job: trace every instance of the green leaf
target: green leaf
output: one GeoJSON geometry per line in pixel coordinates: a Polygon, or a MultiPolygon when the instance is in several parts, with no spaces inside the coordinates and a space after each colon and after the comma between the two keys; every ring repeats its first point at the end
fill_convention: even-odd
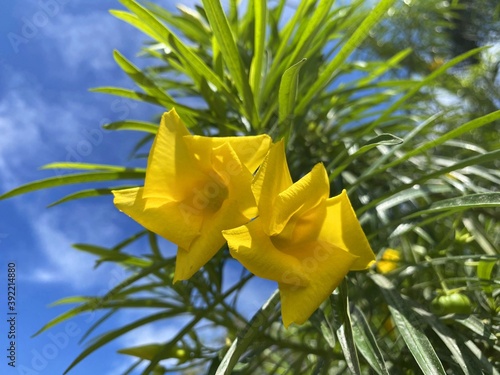
{"type": "Polygon", "coordinates": [[[108,181],[135,179],[144,179],[145,175],[145,170],[131,169],[127,171],[117,171],[95,172],[76,174],[72,174],[64,176],[58,176],[35,181],[16,188],[0,196],[0,200],[31,192],[42,189],[46,189],[61,186],[72,184],[108,181]]]}
{"type": "Polygon", "coordinates": [[[72,245],[75,249],[95,255],[100,257],[99,261],[110,261],[124,264],[130,266],[134,266],[143,268],[145,267],[149,267],[152,265],[152,261],[141,258],[135,257],[131,255],[120,252],[113,251],[102,247],[86,244],[75,244],[72,245]]]}
{"type": "Polygon", "coordinates": [[[407,216],[404,219],[410,219],[414,217],[419,217],[425,214],[430,214],[443,211],[451,211],[456,212],[472,208],[493,207],[500,207],[500,193],[481,193],[477,194],[473,194],[439,201],[432,204],[429,209],[423,210],[407,216]]]}
{"type": "Polygon", "coordinates": [[[116,190],[129,188],[133,186],[118,186],[113,188],[101,188],[82,190],[75,193],[70,194],[48,205],[47,208],[51,207],[70,201],[79,199],[95,197],[108,195],[112,195],[112,190],[116,190]]]}
{"type": "Polygon", "coordinates": [[[88,91],[107,94],[144,102],[164,107],[164,106],[156,97],[128,89],[116,87],[100,87],[96,88],[93,88],[88,91]]]}
{"type": "Polygon", "coordinates": [[[153,39],[157,41],[157,36],[155,32],[144,22],[140,19],[134,14],[120,10],[110,10],[109,12],[115,17],[123,21],[140,30],[153,39]]]}
{"type": "Polygon", "coordinates": [[[384,74],[389,70],[393,68],[399,64],[403,60],[412,52],[412,48],[407,48],[399,52],[390,59],[385,63],[378,68],[370,70],[368,76],[357,81],[357,88],[362,87],[367,85],[375,80],[384,74]]]}
{"type": "Polygon", "coordinates": [[[246,114],[254,127],[258,127],[258,115],[255,106],[252,93],[241,57],[229,24],[219,0],[202,0],[206,14],[218,44],[224,60],[229,70],[230,74],[243,101],[246,114]]]}
{"type": "Polygon", "coordinates": [[[414,86],[403,96],[388,107],[381,116],[363,129],[363,132],[366,134],[372,131],[380,124],[387,120],[393,112],[401,109],[403,103],[420,91],[420,89],[435,82],[436,78],[445,73],[450,68],[485,49],[485,47],[473,49],[457,57],[446,63],[423,79],[416,82],[414,86]]]}
{"type": "Polygon", "coordinates": [[[497,340],[495,336],[491,331],[490,326],[485,324],[477,317],[473,315],[471,315],[466,318],[458,318],[454,321],[462,325],[480,337],[486,340],[493,341],[497,340]]]}
{"type": "Polygon", "coordinates": [[[82,298],[91,301],[63,313],[50,321],[34,334],[33,337],[36,336],[54,326],[79,314],[82,312],[92,310],[92,311],[101,306],[103,301],[111,300],[118,293],[125,288],[128,287],[135,282],[147,276],[172,263],[172,259],[168,259],[156,262],[150,267],[143,269],[124,280],[110,290],[101,298],[77,297],[71,297],[74,298],[82,298]]]}
{"type": "Polygon", "coordinates": [[[443,366],[429,340],[423,332],[422,327],[424,324],[419,316],[409,307],[407,302],[402,298],[399,292],[391,282],[385,277],[379,274],[370,274],[371,279],[377,284],[385,298],[394,321],[404,341],[424,374],[446,375],[443,366]]]}
{"type": "Polygon", "coordinates": [[[339,313],[340,325],[336,331],[338,339],[348,367],[351,372],[356,375],[360,375],[361,371],[352,329],[352,325],[349,310],[349,306],[347,286],[346,280],[344,279],[338,288],[339,292],[338,298],[334,298],[330,295],[330,301],[332,305],[332,309],[337,310],[339,313]],[[336,299],[338,301],[338,305],[334,304],[336,299]]]}
{"type": "Polygon", "coordinates": [[[318,4],[315,4],[315,9],[313,14],[305,25],[305,29],[297,36],[298,40],[291,53],[285,61],[288,64],[292,63],[298,59],[304,57],[311,55],[311,46],[312,42],[317,36],[319,26],[325,23],[329,19],[330,13],[334,0],[320,0],[318,4]]]}
{"type": "Polygon", "coordinates": [[[483,375],[479,368],[468,361],[463,360],[468,357],[469,352],[457,342],[452,331],[445,325],[433,314],[421,308],[413,307],[414,311],[421,315],[432,328],[449,350],[457,364],[465,375],[473,374],[474,375],[483,375]]]}
{"type": "Polygon", "coordinates": [[[206,80],[215,85],[219,91],[226,93],[231,98],[231,92],[220,77],[210,69],[200,57],[183,43],[168,27],[161,22],[148,10],[134,0],[119,0],[122,4],[136,14],[148,27],[151,30],[155,33],[157,40],[163,42],[165,45],[170,46],[178,52],[178,55],[184,63],[188,64],[191,71],[196,72],[206,78],[206,80]]]}
{"type": "Polygon", "coordinates": [[[121,166],[101,164],[84,163],[76,162],[53,162],[55,163],[50,163],[43,166],[39,169],[45,170],[46,169],[66,169],[83,170],[118,171],[127,171],[128,167],[121,166]]]}
{"type": "Polygon", "coordinates": [[[158,130],[158,125],[148,122],[136,121],[126,120],[124,121],[119,121],[107,124],[102,127],[108,130],[126,130],[146,132],[147,133],[156,134],[158,130]]]}
{"type": "MultiPolygon", "coordinates": [[[[149,344],[133,347],[118,350],[118,353],[123,354],[134,356],[143,359],[150,360],[155,357],[155,355],[159,353],[163,347],[163,345],[157,344],[149,344]]],[[[169,355],[164,355],[163,359],[169,358],[169,355]]]]}
{"type": "Polygon", "coordinates": [[[274,312],[279,300],[279,292],[277,289],[271,297],[267,300],[234,341],[222,360],[217,370],[216,375],[221,375],[232,374],[233,369],[242,355],[250,345],[262,328],[263,327],[271,323],[269,318],[274,312]]]}
{"type": "MultiPolygon", "coordinates": [[[[494,305],[494,301],[492,297],[493,288],[490,282],[491,282],[492,273],[493,269],[498,262],[497,260],[493,259],[485,259],[487,258],[479,260],[477,267],[477,275],[480,280],[481,278],[481,286],[483,290],[488,296],[491,300],[493,307],[494,305]]],[[[497,193],[499,196],[500,198],[500,193],[497,193]]]]}
{"type": "Polygon", "coordinates": [[[384,170],[388,169],[388,166],[384,166],[379,168],[382,164],[398,151],[406,144],[411,144],[411,140],[416,136],[434,123],[438,119],[443,116],[442,111],[430,117],[417,126],[412,129],[409,133],[405,134],[403,142],[389,149],[387,153],[376,159],[369,167],[365,169],[362,173],[348,190],[349,194],[350,193],[354,192],[356,187],[363,182],[371,177],[379,175],[384,170]]]}
{"type": "Polygon", "coordinates": [[[500,157],[500,149],[497,150],[471,157],[460,161],[448,167],[441,168],[436,171],[426,174],[408,183],[399,186],[388,193],[371,201],[357,210],[357,214],[360,215],[366,211],[377,205],[381,202],[391,197],[395,194],[410,188],[416,185],[421,184],[429,180],[446,174],[447,173],[473,165],[484,163],[491,161],[496,160],[500,157]]]}
{"type": "Polygon", "coordinates": [[[261,79],[263,74],[266,34],[267,0],[254,0],[255,23],[254,36],[254,54],[250,69],[250,85],[254,95],[254,100],[257,104],[260,98],[260,89],[261,79]]]}
{"type": "Polygon", "coordinates": [[[500,119],[500,110],[488,114],[470,121],[455,128],[443,135],[437,138],[427,142],[420,146],[408,152],[391,163],[384,166],[385,169],[392,167],[403,162],[416,155],[424,153],[428,150],[444,143],[450,140],[455,139],[462,135],[470,132],[483,126],[491,123],[499,119],[500,119]]]}
{"type": "Polygon", "coordinates": [[[373,370],[380,375],[390,375],[386,366],[384,358],[378,346],[377,341],[361,309],[354,305],[352,317],[352,324],[353,335],[356,346],[373,370]]]}
{"type": "Polygon", "coordinates": [[[283,75],[281,81],[279,91],[279,122],[284,123],[286,119],[290,120],[289,116],[293,114],[294,107],[297,95],[297,91],[299,74],[300,69],[307,60],[308,59],[303,59],[289,68],[288,68],[283,75]]]}
{"type": "Polygon", "coordinates": [[[175,108],[182,117],[184,122],[189,126],[194,126],[194,121],[191,117],[191,115],[198,115],[197,111],[189,107],[179,103],[162,89],[159,87],[138,68],[122,55],[119,51],[115,50],[114,55],[115,60],[125,73],[140,87],[148,94],[154,97],[164,106],[168,109],[175,108]]]}
{"type": "Polygon", "coordinates": [[[101,336],[79,354],[76,359],[72,361],[72,362],[64,372],[65,375],[74,367],[85,358],[96,350],[102,347],[109,342],[123,335],[128,332],[145,325],[156,321],[166,319],[175,316],[181,312],[173,309],[169,311],[163,311],[137,320],[132,323],[123,326],[117,329],[110,331],[106,333],[101,336]]]}
{"type": "Polygon", "coordinates": [[[327,166],[327,170],[334,169],[330,175],[330,181],[332,181],[339,175],[351,164],[353,160],[364,154],[370,150],[380,145],[384,145],[389,146],[397,145],[403,143],[403,139],[388,133],[383,133],[369,140],[362,145],[359,149],[344,160],[342,162],[340,165],[336,166],[337,159],[335,159],[327,166]]]}
{"type": "Polygon", "coordinates": [[[333,349],[335,348],[336,340],[335,336],[334,331],[330,323],[326,317],[322,309],[317,309],[310,319],[309,319],[311,323],[323,336],[328,345],[333,349]]]}
{"type": "Polygon", "coordinates": [[[394,0],[381,0],[363,21],[359,27],[354,32],[333,59],[328,64],[324,70],[320,74],[316,81],[302,97],[298,105],[295,110],[296,115],[303,113],[317,93],[322,92],[329,84],[333,75],[341,66],[350,55],[363,41],[369,34],[370,30],[377,24],[394,2],[394,0]]]}

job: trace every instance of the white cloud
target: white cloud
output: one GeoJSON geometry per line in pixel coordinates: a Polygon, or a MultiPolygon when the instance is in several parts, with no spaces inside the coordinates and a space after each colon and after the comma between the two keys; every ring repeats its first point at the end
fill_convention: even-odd
{"type": "Polygon", "coordinates": [[[122,231],[109,218],[109,207],[95,204],[91,205],[81,203],[75,204],[69,215],[66,209],[62,210],[54,209],[41,211],[33,222],[33,231],[45,260],[31,271],[30,280],[38,283],[63,282],[70,285],[78,291],[97,286],[101,287],[104,292],[118,283],[125,276],[125,272],[117,269],[118,265],[104,264],[97,269],[93,268],[95,256],[78,251],[71,247],[73,243],[93,243],[105,246],[110,246],[122,238],[122,231]]]}
{"type": "MultiPolygon", "coordinates": [[[[126,29],[124,25],[107,12],[92,12],[94,13],[80,15],[76,14],[61,14],[54,18],[53,22],[46,27],[44,34],[49,41],[43,45],[46,50],[46,56],[57,56],[52,62],[62,63],[74,74],[80,74],[80,69],[91,70],[99,72],[116,67],[111,54],[114,49],[119,49],[123,47],[132,48],[136,51],[140,40],[144,39],[140,31],[135,31],[130,28],[126,29]]],[[[65,69],[62,73],[66,78],[69,72],[65,69]]]]}
{"type": "Polygon", "coordinates": [[[43,93],[39,89],[36,79],[22,74],[7,66],[0,75],[5,84],[4,88],[7,92],[0,104],[0,158],[0,186],[2,191],[10,190],[21,183],[26,182],[36,169],[45,163],[52,162],[55,153],[64,151],[66,145],[75,143],[83,137],[81,133],[84,128],[82,116],[89,116],[93,111],[76,103],[63,103],[57,104],[43,97],[43,93]]]}

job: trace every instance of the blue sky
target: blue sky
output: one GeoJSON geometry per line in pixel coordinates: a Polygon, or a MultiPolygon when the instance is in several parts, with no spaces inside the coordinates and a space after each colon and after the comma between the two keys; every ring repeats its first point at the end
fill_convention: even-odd
{"type": "MultiPolygon", "coordinates": [[[[163,109],[87,91],[91,87],[108,86],[134,87],[130,81],[113,62],[112,52],[115,48],[137,64],[144,64],[136,55],[145,36],[111,16],[107,10],[122,8],[116,0],[45,0],[37,1],[19,0],[14,2],[3,2],[0,25],[0,193],[35,180],[56,175],[54,171],[39,170],[42,165],[57,161],[79,161],[88,163],[125,164],[132,146],[142,135],[131,132],[109,132],[101,129],[101,124],[126,119],[151,120],[163,109]]],[[[111,247],[140,227],[114,208],[110,197],[78,201],[48,209],[46,205],[77,189],[69,187],[31,193],[0,202],[0,239],[2,288],[0,294],[0,314],[4,315],[1,320],[0,347],[5,354],[8,347],[6,313],[7,263],[15,262],[17,270],[17,348],[16,369],[9,368],[5,355],[0,356],[0,374],[60,374],[85,347],[85,343],[79,343],[81,336],[96,320],[96,316],[87,315],[62,324],[34,338],[29,337],[48,321],[66,310],[68,306],[49,307],[50,303],[67,296],[101,294],[127,276],[123,270],[108,265],[93,270],[95,258],[72,249],[72,243],[88,243],[111,247]]],[[[120,374],[132,363],[131,359],[115,353],[118,348],[165,340],[176,333],[175,324],[165,324],[136,331],[90,356],[69,373],[79,375],[90,373],[108,375],[120,374]]],[[[247,293],[246,304],[248,312],[257,308],[271,293],[273,286],[266,283],[260,291],[247,293]]],[[[121,314],[105,328],[119,326],[138,318],[138,313],[129,311],[121,314]]],[[[158,2],[171,8],[175,1],[158,2]]],[[[173,247],[165,243],[163,250],[173,252],[173,247]]]]}

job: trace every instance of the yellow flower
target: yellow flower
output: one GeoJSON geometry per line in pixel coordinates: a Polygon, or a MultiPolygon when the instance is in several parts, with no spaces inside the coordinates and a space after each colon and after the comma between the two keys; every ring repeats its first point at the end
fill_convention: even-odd
{"type": "Polygon", "coordinates": [[[350,270],[360,270],[368,268],[374,261],[375,257],[358,221],[345,191],[333,198],[329,198],[329,183],[326,171],[322,164],[317,164],[311,172],[294,184],[290,176],[285,157],[283,141],[272,146],[266,158],[255,176],[252,186],[259,210],[259,216],[248,224],[222,232],[227,240],[232,256],[238,260],[255,275],[277,281],[280,289],[281,305],[283,322],[286,327],[293,322],[303,324],[319,306],[335,289],[350,270]]]}
{"type": "Polygon", "coordinates": [[[149,156],[144,187],[113,191],[116,207],[150,230],[178,245],[174,282],[188,279],[211,259],[225,242],[220,231],[244,224],[257,214],[256,204],[251,189],[252,174],[262,161],[271,143],[270,137],[265,135],[242,137],[207,137],[191,135],[174,109],[163,116],[149,156]]]}
{"type": "Polygon", "coordinates": [[[397,250],[388,248],[384,252],[380,260],[376,264],[377,271],[383,274],[389,273],[398,267],[398,263],[400,260],[400,252],[397,250]]]}

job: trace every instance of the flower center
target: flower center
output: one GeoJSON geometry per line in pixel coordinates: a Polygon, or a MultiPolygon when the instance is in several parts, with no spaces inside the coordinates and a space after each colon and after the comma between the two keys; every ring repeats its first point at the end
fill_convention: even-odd
{"type": "Polygon", "coordinates": [[[201,182],[194,187],[193,188],[184,201],[187,204],[200,214],[214,213],[219,210],[222,204],[229,194],[226,186],[218,181],[217,181],[209,177],[207,179],[201,182]]]}

